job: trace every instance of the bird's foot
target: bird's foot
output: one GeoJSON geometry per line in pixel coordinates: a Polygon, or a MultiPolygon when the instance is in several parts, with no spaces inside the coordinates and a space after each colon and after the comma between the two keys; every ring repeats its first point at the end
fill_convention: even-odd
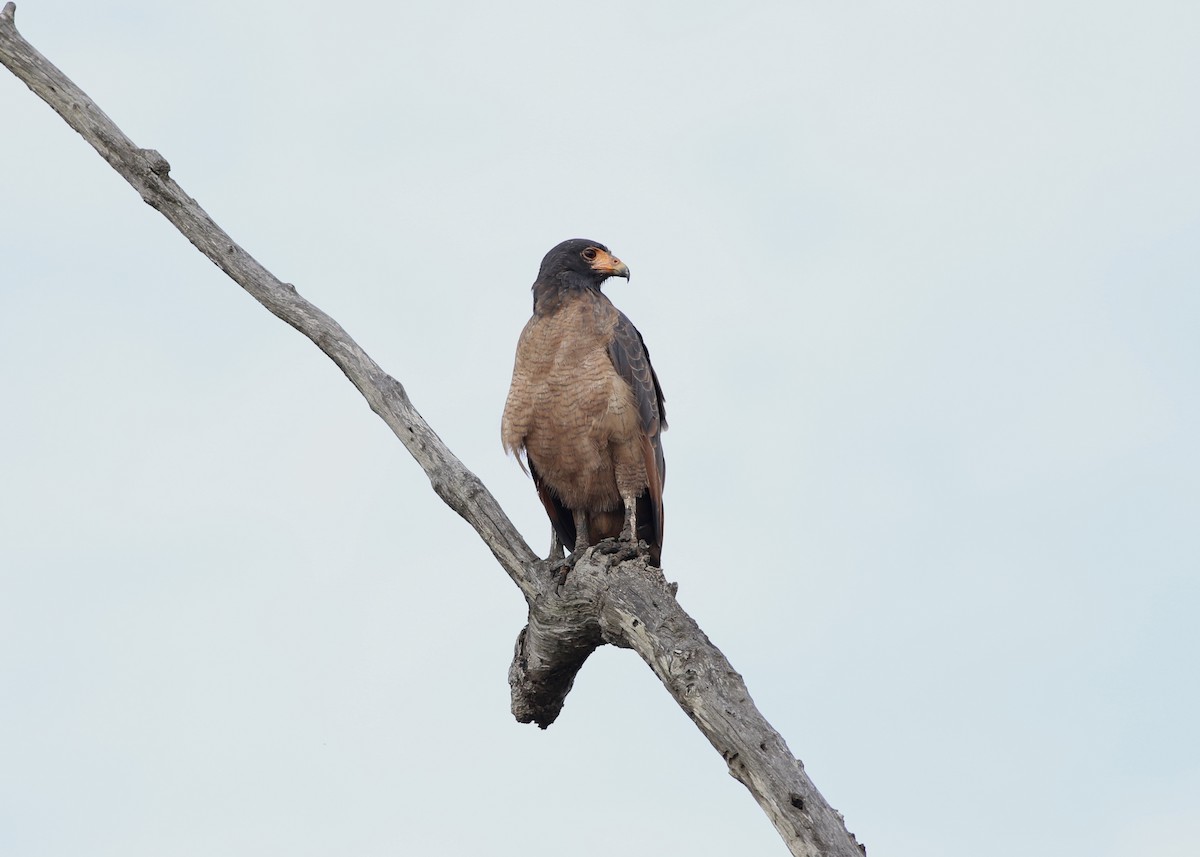
{"type": "Polygon", "coordinates": [[[648,552],[648,546],[645,546],[645,542],[636,543],[625,534],[615,539],[611,538],[603,540],[597,544],[595,550],[603,555],[616,557],[618,562],[639,558],[648,552]]]}
{"type": "Polygon", "coordinates": [[[566,556],[555,559],[552,557],[547,561],[549,570],[555,580],[556,588],[560,589],[565,585],[569,572],[573,569],[578,557],[578,553],[571,553],[566,556]]]}

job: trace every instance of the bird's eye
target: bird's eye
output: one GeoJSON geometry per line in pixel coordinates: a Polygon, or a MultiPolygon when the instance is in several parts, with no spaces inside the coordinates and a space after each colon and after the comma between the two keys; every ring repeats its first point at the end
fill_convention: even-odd
{"type": "Polygon", "coordinates": [[[590,247],[582,251],[581,255],[584,260],[590,263],[595,260],[597,256],[597,252],[596,248],[590,248],[590,247]]]}

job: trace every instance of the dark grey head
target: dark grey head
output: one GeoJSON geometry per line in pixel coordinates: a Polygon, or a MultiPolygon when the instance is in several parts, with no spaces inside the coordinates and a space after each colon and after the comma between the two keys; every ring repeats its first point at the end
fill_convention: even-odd
{"type": "Polygon", "coordinates": [[[550,250],[543,259],[536,282],[545,286],[556,285],[568,287],[592,286],[599,287],[607,278],[615,276],[629,278],[629,271],[626,265],[610,253],[607,247],[601,243],[584,239],[570,239],[559,244],[550,250]]]}

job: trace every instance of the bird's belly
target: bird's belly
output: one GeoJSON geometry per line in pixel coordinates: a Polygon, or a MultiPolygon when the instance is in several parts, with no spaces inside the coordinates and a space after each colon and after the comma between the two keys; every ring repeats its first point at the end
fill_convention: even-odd
{"type": "Polygon", "coordinates": [[[636,405],[629,386],[610,369],[589,375],[576,371],[559,378],[553,373],[535,393],[531,429],[525,439],[526,454],[539,475],[569,509],[618,510],[623,505],[617,480],[617,461],[629,458],[629,448],[639,445],[640,433],[636,405]]]}

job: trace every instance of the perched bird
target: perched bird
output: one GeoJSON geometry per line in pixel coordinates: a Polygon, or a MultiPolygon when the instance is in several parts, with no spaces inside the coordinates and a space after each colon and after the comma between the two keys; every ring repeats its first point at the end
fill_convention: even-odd
{"type": "Polygon", "coordinates": [[[575,238],[555,246],[544,258],[533,286],[533,316],[523,329],[517,346],[512,381],[502,419],[503,447],[526,463],[553,527],[550,559],[558,559],[563,545],[577,553],[605,538],[618,537],[635,545],[644,539],[653,565],[660,565],[663,528],[662,492],[666,469],[660,436],[667,427],[662,390],[638,329],[600,290],[604,281],[613,276],[629,278],[628,267],[598,242],[575,238]]]}

